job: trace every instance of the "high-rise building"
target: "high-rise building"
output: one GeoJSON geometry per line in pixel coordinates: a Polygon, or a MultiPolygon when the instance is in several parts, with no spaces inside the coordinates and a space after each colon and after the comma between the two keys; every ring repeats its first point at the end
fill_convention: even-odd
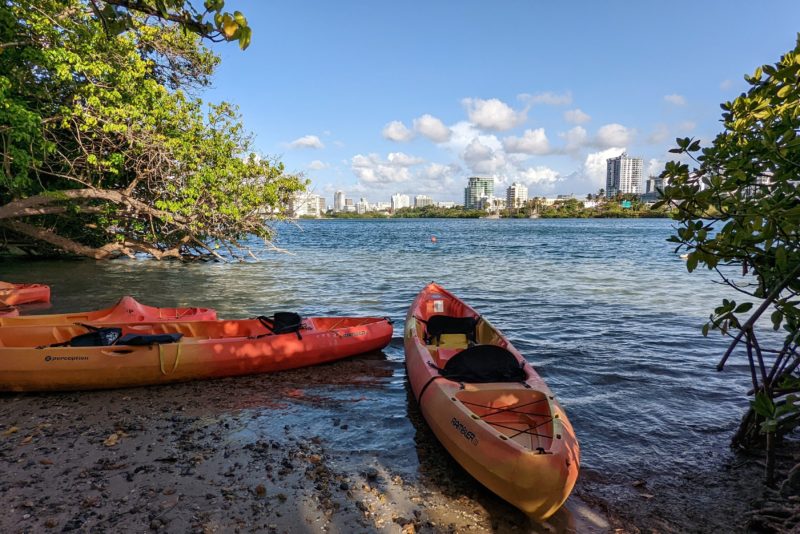
{"type": "Polygon", "coordinates": [[[431,206],[434,204],[432,198],[428,196],[424,195],[416,195],[414,204],[416,208],[422,208],[427,206],[431,206]]]}
{"type": "Polygon", "coordinates": [[[324,209],[320,212],[320,205],[324,206],[324,199],[317,195],[306,192],[297,192],[290,200],[289,204],[290,212],[290,216],[294,218],[305,217],[318,217],[324,213],[324,209]]]}
{"type": "Polygon", "coordinates": [[[345,193],[340,190],[335,192],[334,199],[334,205],[333,212],[340,212],[344,210],[345,204],[345,193]]]}
{"type": "Polygon", "coordinates": [[[356,204],[356,212],[360,214],[363,214],[370,210],[370,206],[366,198],[362,197],[361,197],[360,201],[356,204]]]}
{"type": "Polygon", "coordinates": [[[641,158],[629,157],[626,152],[617,157],[607,159],[606,198],[613,198],[617,193],[641,195],[641,191],[643,162],[641,158]]]}
{"type": "Polygon", "coordinates": [[[477,209],[481,198],[486,197],[490,198],[493,197],[494,191],[494,178],[470,177],[465,191],[464,204],[466,209],[477,209]]]}
{"type": "Polygon", "coordinates": [[[406,208],[410,207],[410,196],[398,193],[391,196],[391,208],[394,212],[399,209],[406,208]]]}
{"type": "Polygon", "coordinates": [[[506,206],[510,209],[515,209],[524,207],[528,199],[528,190],[526,186],[515,181],[511,186],[507,188],[506,201],[506,206]]]}

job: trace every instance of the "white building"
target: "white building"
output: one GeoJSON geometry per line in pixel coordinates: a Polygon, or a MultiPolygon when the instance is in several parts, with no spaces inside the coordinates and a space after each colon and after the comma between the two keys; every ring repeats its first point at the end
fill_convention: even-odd
{"type": "Polygon", "coordinates": [[[389,202],[377,202],[372,205],[372,207],[374,211],[383,212],[388,212],[391,208],[391,203],[389,202]]]}
{"type": "Polygon", "coordinates": [[[303,217],[320,217],[324,212],[324,198],[314,194],[306,192],[297,192],[290,200],[289,206],[290,210],[290,217],[296,218],[303,217]],[[320,209],[322,206],[322,212],[320,209]]]}
{"type": "Polygon", "coordinates": [[[432,206],[434,203],[431,197],[424,195],[415,195],[414,206],[416,208],[422,208],[428,206],[432,206]]]}
{"type": "Polygon", "coordinates": [[[452,201],[441,201],[436,203],[437,206],[441,208],[454,208],[456,205],[456,203],[452,201]]]}
{"type": "Polygon", "coordinates": [[[515,181],[511,186],[507,188],[506,201],[506,206],[510,209],[522,208],[526,205],[528,198],[528,190],[526,186],[515,181]]]}
{"type": "Polygon", "coordinates": [[[622,153],[619,157],[607,159],[606,198],[613,198],[617,193],[641,195],[643,160],[639,158],[628,157],[627,153],[622,153]]]}
{"type": "Polygon", "coordinates": [[[344,211],[345,203],[345,193],[340,190],[335,192],[334,199],[334,203],[333,212],[339,212],[344,211]]]}
{"type": "Polygon", "coordinates": [[[360,214],[363,214],[370,210],[370,206],[366,198],[362,197],[358,203],[356,205],[356,212],[360,214]]]}
{"type": "Polygon", "coordinates": [[[394,211],[404,208],[410,207],[410,196],[398,193],[391,196],[391,209],[394,211]]]}

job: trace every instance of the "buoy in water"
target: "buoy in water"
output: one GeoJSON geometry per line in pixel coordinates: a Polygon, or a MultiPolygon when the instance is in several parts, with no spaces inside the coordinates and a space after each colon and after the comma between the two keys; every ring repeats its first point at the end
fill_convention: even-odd
{"type": "Polygon", "coordinates": [[[430,240],[431,240],[432,243],[436,243],[437,242],[437,238],[435,236],[431,236],[430,240]]]}

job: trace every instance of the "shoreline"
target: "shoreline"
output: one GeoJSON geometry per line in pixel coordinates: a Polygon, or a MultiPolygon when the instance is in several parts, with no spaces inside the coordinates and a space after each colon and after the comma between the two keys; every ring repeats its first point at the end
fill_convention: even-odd
{"type": "Polygon", "coordinates": [[[750,484],[762,472],[757,460],[690,477],[665,473],[647,480],[638,480],[635,473],[603,474],[584,466],[577,485],[564,507],[545,524],[537,524],[478,484],[455,463],[433,437],[409,396],[406,419],[393,428],[372,426],[360,414],[391,380],[398,377],[380,358],[350,358],[335,365],[271,374],[118,390],[40,394],[5,394],[0,397],[0,460],[4,465],[0,483],[9,510],[0,520],[3,532],[94,530],[130,530],[220,532],[350,532],[354,529],[369,532],[680,532],[698,525],[730,531],[741,530],[750,498],[760,497],[750,484]],[[394,432],[396,450],[375,449],[370,437],[374,432],[394,432]]]}

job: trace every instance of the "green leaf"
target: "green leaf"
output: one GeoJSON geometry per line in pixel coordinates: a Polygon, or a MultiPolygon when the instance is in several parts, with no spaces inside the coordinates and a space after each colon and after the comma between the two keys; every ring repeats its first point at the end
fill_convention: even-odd
{"type": "Polygon", "coordinates": [[[775,406],[773,402],[765,392],[759,391],[756,395],[754,401],[751,401],[751,406],[756,413],[761,416],[768,419],[773,417],[775,413],[775,406]]]}

